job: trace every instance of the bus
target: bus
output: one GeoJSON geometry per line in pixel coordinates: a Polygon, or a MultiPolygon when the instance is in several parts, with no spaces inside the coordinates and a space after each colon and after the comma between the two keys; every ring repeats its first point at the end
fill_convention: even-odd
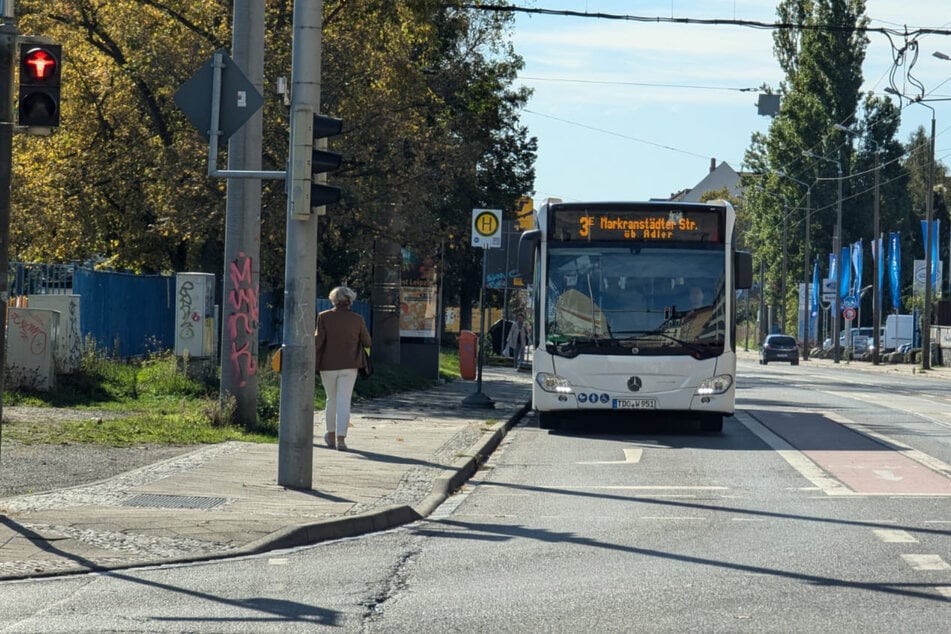
{"type": "Polygon", "coordinates": [[[674,412],[699,420],[701,431],[722,432],[723,418],[734,413],[736,360],[736,291],[750,288],[752,281],[752,254],[735,249],[735,211],[728,202],[690,203],[661,201],[637,202],[569,203],[549,198],[535,211],[534,228],[522,234],[519,245],[519,269],[524,279],[531,279],[534,316],[532,401],[542,429],[558,428],[572,414],[584,416],[599,411],[631,416],[647,412],[674,412]]]}

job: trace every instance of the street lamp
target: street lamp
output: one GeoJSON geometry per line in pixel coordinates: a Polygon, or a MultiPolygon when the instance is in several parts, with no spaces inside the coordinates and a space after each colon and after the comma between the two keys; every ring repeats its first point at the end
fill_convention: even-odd
{"type": "MultiPolygon", "coordinates": [[[[804,150],[802,155],[835,164],[837,168],[838,191],[837,196],[837,213],[836,226],[833,238],[833,250],[838,262],[841,256],[842,208],[843,197],[842,190],[843,178],[841,160],[821,156],[804,150]]],[[[834,362],[839,364],[841,351],[839,337],[841,325],[841,296],[838,279],[835,282],[833,318],[834,362]]],[[[849,266],[848,262],[839,262],[837,269],[837,278],[841,277],[842,266],[849,266]]]]}
{"type": "Polygon", "coordinates": [[[810,261],[810,232],[811,210],[811,190],[814,184],[810,185],[791,176],[782,171],[777,171],[778,175],[788,179],[806,187],[806,216],[804,250],[804,293],[805,297],[804,312],[804,344],[802,354],[803,360],[808,360],[809,350],[809,330],[811,314],[810,305],[811,299],[809,291],[810,275],[809,267],[810,261]]]}
{"type": "MultiPolygon", "coordinates": [[[[880,240],[880,160],[881,148],[878,142],[869,136],[864,137],[875,146],[874,189],[874,196],[873,207],[874,211],[873,230],[873,243],[877,245],[878,250],[875,260],[875,269],[873,273],[872,295],[873,311],[873,344],[872,359],[873,365],[879,365],[881,318],[881,312],[879,307],[881,290],[879,286],[878,273],[879,261],[882,257],[881,248],[881,242],[874,242],[880,240]]],[[[855,131],[840,124],[834,124],[834,128],[853,136],[860,136],[860,133],[855,131]]],[[[858,325],[861,326],[861,319],[858,325]]]]}
{"type": "MultiPolygon", "coordinates": [[[[925,279],[924,302],[922,317],[922,370],[928,370],[931,366],[930,362],[931,334],[930,328],[931,322],[932,274],[933,214],[933,197],[935,170],[935,135],[936,125],[934,108],[925,103],[920,98],[910,99],[910,103],[918,104],[931,110],[930,165],[926,195],[925,263],[925,279]]],[[[885,92],[902,97],[903,95],[893,88],[886,87],[885,92]]]]}

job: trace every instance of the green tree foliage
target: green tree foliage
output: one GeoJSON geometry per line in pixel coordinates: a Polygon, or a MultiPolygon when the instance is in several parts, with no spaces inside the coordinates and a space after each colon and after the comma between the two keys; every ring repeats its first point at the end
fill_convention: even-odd
{"type": "MultiPolygon", "coordinates": [[[[327,288],[344,280],[364,290],[370,286],[373,245],[384,236],[410,247],[436,251],[445,243],[457,287],[465,286],[473,255],[458,239],[466,234],[473,205],[514,209],[515,198],[532,190],[535,143],[517,117],[529,94],[513,85],[521,61],[504,38],[513,17],[434,0],[324,0],[321,112],[344,119],[344,132],[331,140],[331,149],[344,155],[344,165],[330,180],[344,188],[344,198],[319,220],[319,282],[327,288]]],[[[231,0],[20,0],[18,7],[20,33],[46,35],[64,44],[63,125],[49,138],[21,136],[16,139],[11,258],[45,261],[95,260],[140,271],[201,270],[220,273],[224,225],[225,181],[207,176],[207,145],[171,100],[176,90],[219,48],[230,49],[231,0]]],[[[288,145],[288,110],[273,90],[278,78],[291,76],[292,2],[268,0],[266,7],[263,169],[284,170],[288,145]]],[[[286,202],[283,181],[264,181],[262,197],[262,287],[279,288],[283,279],[286,202]]]]}
{"type": "MultiPolygon", "coordinates": [[[[746,204],[751,236],[747,243],[756,246],[755,256],[766,264],[766,287],[778,293],[781,285],[783,228],[786,232],[786,297],[774,296],[774,304],[785,303],[788,323],[779,326],[785,330],[794,329],[798,292],[797,280],[803,279],[804,262],[806,190],[811,189],[810,248],[823,261],[832,250],[838,192],[838,170],[834,161],[839,161],[844,175],[849,173],[853,158],[850,136],[834,128],[835,123],[865,129],[868,125],[856,122],[862,81],[861,68],[868,40],[858,28],[866,24],[864,0],[783,0],[777,4],[778,20],[803,26],[799,29],[778,30],[774,36],[774,52],[787,77],[780,87],[781,108],[767,135],[756,136],[747,152],[747,161],[757,174],[746,177],[747,195],[746,204]],[[804,158],[803,152],[811,152],[830,160],[804,158]]],[[[857,187],[850,179],[843,182],[843,245],[865,236],[871,223],[871,206],[857,202],[857,187]]]]}

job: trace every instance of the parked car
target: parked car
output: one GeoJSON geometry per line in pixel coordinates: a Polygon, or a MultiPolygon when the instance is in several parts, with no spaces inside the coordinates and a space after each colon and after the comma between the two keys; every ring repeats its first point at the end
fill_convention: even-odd
{"type": "Polygon", "coordinates": [[[770,361],[787,361],[794,365],[799,365],[799,347],[795,338],[791,336],[782,334],[773,334],[767,336],[762,345],[760,351],[760,364],[765,365],[770,361]]]}

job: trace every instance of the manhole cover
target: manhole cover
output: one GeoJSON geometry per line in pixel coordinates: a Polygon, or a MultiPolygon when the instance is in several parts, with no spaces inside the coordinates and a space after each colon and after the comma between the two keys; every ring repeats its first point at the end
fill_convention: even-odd
{"type": "Polygon", "coordinates": [[[167,508],[192,509],[209,509],[225,503],[227,498],[217,497],[184,496],[172,495],[150,494],[141,494],[133,497],[125,501],[122,505],[138,507],[167,508]]]}

